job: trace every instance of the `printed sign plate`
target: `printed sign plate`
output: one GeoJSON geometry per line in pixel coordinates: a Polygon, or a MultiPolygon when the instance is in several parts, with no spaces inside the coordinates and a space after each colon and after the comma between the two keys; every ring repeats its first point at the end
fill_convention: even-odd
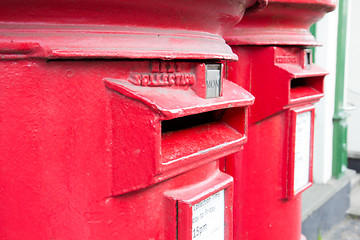
{"type": "Polygon", "coordinates": [[[215,98],[220,97],[221,85],[221,65],[219,64],[207,64],[206,67],[206,98],[215,98]]]}
{"type": "Polygon", "coordinates": [[[298,113],[296,119],[295,145],[295,161],[294,168],[295,166],[294,173],[294,192],[297,192],[309,182],[310,158],[311,129],[311,111],[305,111],[307,112],[298,113]]]}
{"type": "Polygon", "coordinates": [[[212,195],[206,199],[196,204],[192,208],[192,239],[201,240],[224,240],[224,213],[225,203],[224,190],[223,190],[212,195]]]}

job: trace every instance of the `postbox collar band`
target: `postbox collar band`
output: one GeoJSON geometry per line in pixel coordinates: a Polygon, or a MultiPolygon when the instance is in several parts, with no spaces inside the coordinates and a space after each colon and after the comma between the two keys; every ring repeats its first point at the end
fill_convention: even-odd
{"type": "Polygon", "coordinates": [[[165,60],[178,59],[237,60],[237,56],[232,51],[223,38],[219,35],[205,32],[185,30],[171,30],[127,27],[114,27],[110,28],[101,26],[76,26],[76,30],[72,25],[44,25],[2,24],[0,27],[0,53],[3,59],[26,58],[69,59],[105,58],[110,59],[161,59],[165,60]]]}
{"type": "Polygon", "coordinates": [[[224,34],[225,36],[226,42],[231,45],[261,45],[312,46],[316,46],[320,45],[309,31],[310,26],[318,21],[327,13],[335,9],[335,0],[330,0],[269,0],[267,7],[255,14],[249,14],[245,15],[241,22],[224,34]]]}

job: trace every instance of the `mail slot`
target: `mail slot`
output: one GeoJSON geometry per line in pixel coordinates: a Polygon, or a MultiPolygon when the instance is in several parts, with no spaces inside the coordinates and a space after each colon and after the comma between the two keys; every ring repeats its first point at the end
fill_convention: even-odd
{"type": "Polygon", "coordinates": [[[113,121],[114,146],[122,146],[114,148],[113,157],[114,195],[121,194],[150,186],[200,166],[205,163],[216,160],[239,150],[246,140],[245,121],[237,121],[234,119],[246,119],[246,107],[254,101],[253,97],[241,87],[224,78],[224,73],[218,72],[219,91],[221,88],[221,96],[208,98],[207,94],[212,87],[208,85],[208,64],[212,67],[216,66],[218,70],[223,69],[221,63],[200,63],[152,61],[152,62],[130,62],[126,76],[118,78],[104,78],[104,84],[108,90],[113,121]],[[165,63],[173,66],[175,72],[153,73],[153,65],[164,65],[165,63]],[[165,75],[168,79],[189,79],[188,81],[179,80],[179,84],[160,84],[165,75]],[[145,86],[135,79],[145,79],[149,79],[145,86]],[[132,159],[132,161],[124,161],[124,159],[132,159]]]}

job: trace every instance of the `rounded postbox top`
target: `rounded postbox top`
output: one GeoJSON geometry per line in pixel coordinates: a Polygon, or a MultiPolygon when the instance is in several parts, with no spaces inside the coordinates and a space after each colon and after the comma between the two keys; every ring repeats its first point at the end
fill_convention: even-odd
{"type": "Polygon", "coordinates": [[[334,10],[336,6],[336,0],[269,0],[268,5],[265,9],[255,14],[246,14],[240,23],[225,33],[225,38],[228,44],[233,45],[298,45],[311,46],[320,45],[309,31],[310,26],[320,20],[325,14],[334,10]]]}
{"type": "Polygon", "coordinates": [[[53,58],[85,58],[89,57],[122,58],[194,59],[236,59],[230,48],[225,42],[222,36],[225,30],[239,22],[247,8],[250,12],[262,7],[267,0],[127,0],[103,0],[99,1],[87,0],[59,0],[55,1],[41,0],[2,0],[0,4],[2,11],[0,18],[0,54],[10,55],[15,54],[25,56],[53,58]]]}

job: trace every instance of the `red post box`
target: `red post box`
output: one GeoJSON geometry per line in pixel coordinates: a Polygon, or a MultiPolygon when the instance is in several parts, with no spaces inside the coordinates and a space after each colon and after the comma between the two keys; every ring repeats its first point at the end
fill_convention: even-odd
{"type": "Polygon", "coordinates": [[[232,177],[219,171],[219,160],[241,149],[246,140],[246,125],[247,107],[254,102],[253,96],[241,87],[226,79],[225,62],[238,59],[222,37],[224,29],[237,23],[246,9],[262,5],[255,0],[147,1],[74,1],[70,0],[50,1],[37,0],[17,1],[1,1],[0,56],[0,160],[0,238],[8,240],[27,239],[182,239],[232,239],[233,183],[232,177]]]}
{"type": "Polygon", "coordinates": [[[234,239],[297,240],[304,238],[301,234],[301,192],[312,185],[312,161],[314,122],[314,108],[313,103],[319,100],[323,95],[323,82],[326,71],[312,63],[312,52],[307,48],[318,44],[307,29],[326,13],[334,9],[334,1],[297,0],[293,1],[279,0],[269,0],[268,5],[264,10],[255,14],[245,16],[239,24],[226,34],[226,39],[239,58],[238,62],[228,64],[228,78],[249,90],[256,98],[254,105],[250,107],[249,118],[248,143],[242,151],[226,158],[225,171],[234,177],[234,239]]]}

